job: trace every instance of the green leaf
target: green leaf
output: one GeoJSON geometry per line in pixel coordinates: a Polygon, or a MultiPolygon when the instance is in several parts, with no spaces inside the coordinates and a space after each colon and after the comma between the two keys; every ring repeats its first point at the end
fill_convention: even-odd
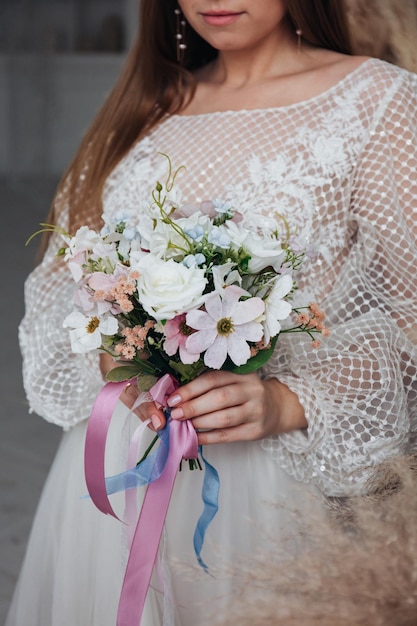
{"type": "Polygon", "coordinates": [[[138,376],[138,387],[141,392],[145,392],[150,390],[153,385],[158,381],[157,377],[151,374],[141,373],[138,376]]]}
{"type": "Polygon", "coordinates": [[[133,365],[128,365],[114,368],[108,371],[106,375],[106,379],[111,382],[120,382],[130,380],[134,378],[140,374],[140,370],[137,364],[133,365]]]}
{"type": "Polygon", "coordinates": [[[180,382],[184,383],[192,380],[207,369],[206,368],[201,359],[193,364],[185,364],[171,360],[169,362],[169,366],[176,372],[180,375],[180,382]]]}
{"type": "Polygon", "coordinates": [[[157,382],[157,378],[154,374],[149,372],[149,368],[143,368],[140,362],[130,365],[115,367],[106,374],[106,379],[111,382],[121,382],[131,380],[134,378],[138,378],[138,387],[141,392],[147,391],[157,382]]]}
{"type": "Polygon", "coordinates": [[[231,370],[233,373],[240,374],[247,374],[252,373],[256,371],[262,367],[271,357],[273,353],[278,339],[278,335],[272,339],[270,348],[265,350],[261,350],[258,354],[251,358],[243,365],[238,367],[231,370]]]}
{"type": "Polygon", "coordinates": [[[39,223],[43,228],[35,232],[29,237],[25,243],[25,246],[28,246],[29,244],[37,235],[42,234],[47,232],[60,234],[65,236],[70,237],[69,233],[62,228],[56,225],[47,223],[39,223]]]}

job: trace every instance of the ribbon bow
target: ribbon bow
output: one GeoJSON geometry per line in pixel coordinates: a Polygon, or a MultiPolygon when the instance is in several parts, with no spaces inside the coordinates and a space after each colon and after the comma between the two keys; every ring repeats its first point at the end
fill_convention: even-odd
{"type": "MultiPolygon", "coordinates": [[[[181,459],[195,459],[200,451],[205,465],[205,471],[202,493],[204,507],[194,532],[194,547],[198,562],[208,572],[208,568],[201,557],[205,533],[218,508],[219,477],[215,468],[208,463],[198,445],[196,432],[190,420],[180,421],[168,419],[166,427],[159,433],[160,445],[155,453],[136,466],[121,474],[106,479],[104,465],[106,440],[113,411],[126,383],[107,383],[97,396],[88,424],[85,445],[85,477],[89,494],[96,507],[102,512],[119,519],[109,501],[108,494],[146,484],[147,488],[132,541],[119,602],[117,626],[140,626],[144,605],[152,574],[175,480],[181,459]]],[[[167,399],[179,385],[168,373],[151,388],[150,393],[154,401],[164,408],[167,408],[167,399]]]]}

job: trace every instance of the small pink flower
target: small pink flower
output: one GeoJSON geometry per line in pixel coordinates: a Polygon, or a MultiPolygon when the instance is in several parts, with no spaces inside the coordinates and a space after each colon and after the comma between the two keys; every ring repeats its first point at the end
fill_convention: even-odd
{"type": "Polygon", "coordinates": [[[208,296],[205,302],[205,311],[199,310],[190,311],[186,316],[187,324],[198,331],[190,335],[186,341],[187,350],[199,354],[204,352],[204,364],[213,369],[220,369],[228,357],[238,366],[246,363],[251,355],[250,347],[247,342],[259,342],[263,336],[262,324],[256,320],[265,312],[265,305],[262,299],[258,297],[253,297],[243,301],[238,300],[247,293],[238,286],[227,286],[221,293],[214,292],[208,296]]]}
{"type": "Polygon", "coordinates": [[[122,295],[118,297],[117,302],[117,303],[120,308],[121,312],[126,313],[127,313],[133,310],[134,306],[127,296],[122,295]]]}
{"type": "Polygon", "coordinates": [[[308,314],[303,312],[298,315],[298,323],[303,326],[307,326],[310,322],[311,319],[309,315],[308,314]]]}
{"type": "Polygon", "coordinates": [[[312,302],[309,307],[314,317],[321,321],[323,321],[326,317],[324,312],[318,307],[317,303],[313,302],[312,302]]]}
{"type": "Polygon", "coordinates": [[[164,333],[166,338],[164,344],[164,350],[169,356],[173,356],[179,349],[180,359],[183,364],[190,364],[196,362],[201,354],[192,354],[187,348],[186,343],[187,339],[193,331],[186,323],[186,314],[181,314],[172,319],[167,321],[164,327],[164,333]]]}

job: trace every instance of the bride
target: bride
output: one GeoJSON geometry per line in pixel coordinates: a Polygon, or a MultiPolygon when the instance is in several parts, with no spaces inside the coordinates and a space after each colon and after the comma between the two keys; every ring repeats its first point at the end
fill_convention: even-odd
{"type": "MultiPolygon", "coordinates": [[[[300,241],[316,250],[299,274],[300,299],[316,301],[326,312],[332,333],[315,352],[302,336],[280,337],[275,354],[259,374],[243,375],[211,371],[181,388],[170,399],[173,419],[192,420],[208,459],[218,470],[221,483],[220,506],[203,549],[213,577],[197,570],[192,548],[193,530],[200,511],[201,472],[182,471],[176,481],[161,548],[161,570],[148,594],[142,626],[199,624],[229,607],[234,586],[233,568],[302,527],[302,519],[313,509],[325,509],[325,497],[361,495],[381,462],[409,451],[416,428],[416,258],[417,76],[383,61],[352,55],[342,0],[179,0],[141,0],[140,34],[120,79],[84,139],[57,192],[50,220],[72,231],[84,224],[99,228],[102,213],[109,220],[121,211],[132,216],[148,203],[155,180],[163,175],[162,151],[178,166],[185,165],[178,182],[184,203],[198,206],[207,199],[221,198],[236,207],[252,229],[273,230],[278,214],[283,214],[300,241]],[[290,511],[300,511],[296,527],[290,511]]],[[[58,241],[54,235],[45,244],[43,260],[26,281],[26,313],[20,327],[25,387],[31,410],[64,428],[63,438],[44,489],[6,626],[114,626],[127,555],[125,531],[116,521],[101,515],[84,496],[83,447],[87,419],[106,372],[115,364],[98,354],[73,355],[61,322],[72,307],[74,285],[56,256],[58,241]]],[[[124,392],[109,438],[108,470],[120,468],[120,457],[137,419],[151,418],[153,431],[165,427],[164,415],[152,402],[141,406],[134,417],[126,415],[136,396],[132,386],[124,392]]]]}

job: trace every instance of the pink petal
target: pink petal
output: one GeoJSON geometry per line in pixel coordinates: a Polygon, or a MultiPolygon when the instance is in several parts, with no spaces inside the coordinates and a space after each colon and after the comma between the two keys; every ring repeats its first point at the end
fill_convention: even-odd
{"type": "Polygon", "coordinates": [[[197,362],[200,357],[200,353],[193,353],[188,350],[187,351],[186,342],[185,342],[180,345],[179,350],[180,358],[182,363],[187,364],[191,364],[197,362]]]}
{"type": "Polygon", "coordinates": [[[164,342],[163,346],[164,350],[168,356],[173,356],[177,351],[180,343],[178,334],[173,337],[167,338],[164,342]]]}
{"type": "Polygon", "coordinates": [[[82,287],[75,292],[74,299],[75,304],[81,308],[86,312],[91,311],[94,307],[94,303],[92,300],[90,292],[84,287],[82,287]]]}
{"type": "Polygon", "coordinates": [[[228,338],[227,344],[227,348],[229,355],[231,359],[237,366],[245,364],[249,360],[250,356],[250,350],[249,346],[243,338],[236,332],[231,334],[228,338]]]}
{"type": "Polygon", "coordinates": [[[262,299],[257,297],[253,297],[245,301],[238,303],[234,312],[233,316],[233,320],[235,324],[239,325],[247,323],[252,321],[257,318],[264,313],[265,309],[265,304],[262,299]]]}
{"type": "Polygon", "coordinates": [[[167,321],[165,325],[164,326],[163,331],[166,338],[171,338],[178,334],[179,332],[179,326],[182,321],[185,320],[185,315],[179,315],[172,319],[167,321]]]}
{"type": "Polygon", "coordinates": [[[211,329],[204,330],[194,333],[187,338],[185,345],[187,350],[192,353],[196,354],[200,354],[206,350],[216,339],[217,335],[217,331],[215,327],[211,329]]]}
{"type": "Polygon", "coordinates": [[[204,356],[204,363],[209,367],[217,370],[221,368],[225,361],[227,357],[227,346],[228,342],[225,336],[217,336],[214,342],[208,348],[204,356]]]}
{"type": "Polygon", "coordinates": [[[88,281],[89,286],[96,291],[103,291],[107,292],[113,287],[116,282],[116,278],[112,275],[106,274],[102,272],[97,272],[92,274],[88,281]]]}

